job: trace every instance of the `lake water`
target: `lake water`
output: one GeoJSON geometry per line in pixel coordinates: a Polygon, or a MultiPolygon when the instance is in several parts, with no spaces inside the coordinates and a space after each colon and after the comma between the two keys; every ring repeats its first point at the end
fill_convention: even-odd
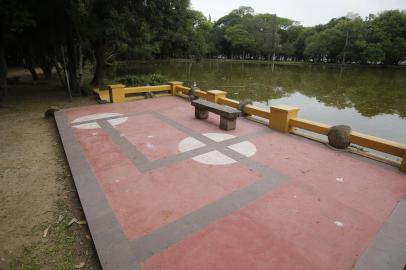
{"type": "Polygon", "coordinates": [[[274,72],[267,64],[247,63],[234,63],[215,60],[206,60],[198,63],[182,61],[157,61],[142,63],[128,63],[120,65],[117,69],[117,75],[130,74],[157,73],[164,75],[170,80],[184,81],[185,85],[191,86],[195,81],[200,89],[207,90],[217,89],[227,91],[229,98],[240,100],[250,98],[256,106],[264,107],[280,104],[292,105],[300,108],[299,117],[332,125],[343,124],[350,125],[353,130],[399,142],[406,143],[406,69],[355,67],[347,67],[341,70],[338,66],[320,65],[275,65],[274,72]]]}

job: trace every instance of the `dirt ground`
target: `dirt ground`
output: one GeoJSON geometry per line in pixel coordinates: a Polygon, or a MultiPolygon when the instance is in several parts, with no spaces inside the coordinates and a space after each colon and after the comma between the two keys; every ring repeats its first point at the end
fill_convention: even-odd
{"type": "Polygon", "coordinates": [[[9,86],[9,96],[0,103],[0,261],[0,269],[74,269],[79,266],[83,269],[100,269],[100,267],[87,225],[66,225],[74,218],[85,220],[81,207],[53,118],[44,118],[44,112],[51,106],[57,106],[61,108],[79,106],[96,103],[95,97],[77,97],[70,101],[66,92],[60,85],[57,80],[40,80],[34,84],[29,75],[21,70],[12,70],[10,75],[14,77],[17,73],[22,78],[18,84],[9,86]]]}

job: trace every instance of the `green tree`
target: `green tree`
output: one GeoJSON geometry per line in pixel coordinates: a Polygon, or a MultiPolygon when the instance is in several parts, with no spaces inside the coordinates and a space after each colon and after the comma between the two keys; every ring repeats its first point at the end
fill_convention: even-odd
{"type": "Polygon", "coordinates": [[[250,47],[254,45],[254,39],[249,34],[247,30],[241,25],[234,25],[227,28],[225,34],[224,38],[228,41],[229,41],[232,47],[232,52],[242,52],[243,56],[244,59],[245,57],[245,52],[250,49],[250,47]]]}
{"type": "Polygon", "coordinates": [[[7,78],[8,70],[6,56],[7,45],[11,46],[6,42],[12,40],[11,36],[19,35],[24,32],[27,27],[32,27],[35,23],[32,18],[32,14],[23,1],[19,0],[4,0],[0,2],[0,100],[7,95],[7,78]]]}
{"type": "Polygon", "coordinates": [[[215,52],[214,43],[210,39],[210,32],[212,28],[212,23],[208,21],[206,17],[199,11],[189,10],[188,15],[190,22],[187,23],[189,32],[188,36],[189,38],[189,52],[188,54],[198,59],[200,59],[207,55],[207,54],[215,52]]]}
{"type": "Polygon", "coordinates": [[[378,44],[367,44],[363,50],[361,54],[364,60],[370,62],[374,63],[378,63],[384,61],[385,59],[385,53],[382,47],[382,45],[378,44]]]}
{"type": "Polygon", "coordinates": [[[382,13],[373,20],[371,24],[371,42],[379,42],[382,46],[385,53],[385,63],[390,64],[397,64],[402,58],[406,57],[406,13],[402,12],[398,10],[393,10],[391,11],[386,11],[382,13]]]}
{"type": "Polygon", "coordinates": [[[314,59],[316,61],[337,61],[337,57],[341,52],[344,46],[344,37],[343,32],[335,28],[330,28],[321,32],[309,37],[306,41],[306,47],[304,53],[307,56],[314,59]]]}

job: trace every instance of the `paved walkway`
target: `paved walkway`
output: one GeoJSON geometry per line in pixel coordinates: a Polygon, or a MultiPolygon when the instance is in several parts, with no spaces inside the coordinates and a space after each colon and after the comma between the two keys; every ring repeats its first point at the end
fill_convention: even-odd
{"type": "Polygon", "coordinates": [[[219,117],[213,114],[205,121],[195,120],[192,106],[180,98],[166,97],[121,104],[110,104],[65,110],[56,114],[57,123],[76,185],[102,265],[104,269],[188,269],[354,269],[402,269],[406,262],[406,175],[395,168],[345,152],[334,151],[324,145],[296,136],[274,132],[267,127],[243,118],[238,119],[236,130],[226,132],[218,129],[219,117]]]}

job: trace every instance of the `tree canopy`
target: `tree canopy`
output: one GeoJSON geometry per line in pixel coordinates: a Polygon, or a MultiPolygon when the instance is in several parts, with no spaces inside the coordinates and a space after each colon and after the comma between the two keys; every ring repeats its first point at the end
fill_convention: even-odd
{"type": "Polygon", "coordinates": [[[189,0],[45,0],[41,1],[29,0],[2,0],[0,6],[0,95],[5,92],[6,86],[7,64],[23,64],[31,73],[34,79],[38,78],[34,67],[40,67],[46,76],[51,76],[51,70],[55,67],[62,82],[74,92],[80,93],[83,82],[83,70],[86,62],[93,65],[93,86],[99,86],[103,84],[104,73],[115,60],[123,60],[169,58],[193,58],[272,59],[291,61],[331,62],[336,63],[355,62],[363,64],[370,63],[397,64],[406,57],[406,13],[398,10],[392,10],[362,18],[353,13],[345,17],[331,19],[327,24],[310,27],[301,26],[298,22],[269,13],[258,14],[250,7],[244,6],[233,10],[228,14],[214,22],[204,16],[201,12],[191,9],[189,0]]]}
{"type": "Polygon", "coordinates": [[[377,15],[371,15],[364,19],[353,13],[349,14],[345,17],[331,19],[327,24],[310,27],[303,27],[297,22],[271,14],[255,14],[251,8],[242,7],[231,12],[214,23],[212,31],[213,37],[210,41],[214,42],[218,54],[223,54],[227,57],[245,59],[262,59],[273,53],[277,59],[284,60],[341,63],[346,62],[395,64],[406,57],[406,34],[406,13],[398,10],[385,11],[377,15]]]}

